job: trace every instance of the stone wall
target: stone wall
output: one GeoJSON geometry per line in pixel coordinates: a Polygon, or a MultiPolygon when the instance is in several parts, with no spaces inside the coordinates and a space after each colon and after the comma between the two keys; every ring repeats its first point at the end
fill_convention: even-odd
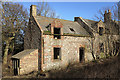
{"type": "Polygon", "coordinates": [[[90,50],[91,47],[90,42],[91,38],[87,37],[81,37],[67,36],[63,36],[63,38],[61,39],[55,39],[54,40],[53,35],[44,35],[44,42],[43,47],[44,45],[43,56],[43,62],[42,69],[43,71],[53,69],[57,69],[65,67],[69,64],[71,64],[79,62],[79,49],[80,47],[84,47],[85,49],[85,61],[89,61],[93,59],[91,52],[91,48],[90,50]],[[55,47],[60,47],[61,49],[61,60],[56,60],[52,57],[54,56],[53,49],[55,47]]]}
{"type": "Polygon", "coordinates": [[[24,49],[31,49],[31,31],[30,22],[27,24],[29,24],[27,28],[25,29],[24,42],[24,49]]]}
{"type": "Polygon", "coordinates": [[[41,31],[35,20],[33,16],[32,16],[29,21],[28,27],[26,28],[24,42],[24,49],[40,49],[41,45],[40,47],[41,43],[41,31]]]}
{"type": "Polygon", "coordinates": [[[93,49],[95,57],[97,58],[97,55],[100,59],[101,57],[102,59],[100,49],[100,45],[98,44],[103,43],[104,45],[104,52],[103,56],[105,57],[111,53],[113,52],[110,50],[115,49],[112,47],[116,45],[113,44],[113,42],[117,42],[119,39],[119,35],[116,35],[104,34],[100,36],[98,33],[94,33],[95,39],[94,37],[93,44],[93,49]]]}
{"type": "Polygon", "coordinates": [[[93,44],[93,49],[95,57],[96,58],[99,56],[100,58],[99,54],[100,56],[100,45],[98,44],[103,43],[104,45],[104,53],[105,53],[107,45],[106,40],[106,35],[104,33],[101,37],[98,33],[94,33],[95,39],[94,37],[93,44]]]}
{"type": "Polygon", "coordinates": [[[38,49],[36,49],[36,50],[27,55],[20,59],[20,76],[22,74],[26,74],[31,72],[34,71],[38,71],[38,49]]]}

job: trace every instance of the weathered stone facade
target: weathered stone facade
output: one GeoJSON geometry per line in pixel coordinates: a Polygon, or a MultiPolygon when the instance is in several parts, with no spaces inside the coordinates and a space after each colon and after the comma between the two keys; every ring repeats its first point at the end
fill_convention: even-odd
{"type": "MultiPolygon", "coordinates": [[[[62,20],[62,19],[48,18],[48,17],[37,16],[37,13],[36,13],[36,6],[34,5],[32,5],[30,10],[30,19],[29,19],[29,23],[25,33],[25,38],[24,38],[24,47],[25,49],[38,49],[38,55],[33,55],[34,58],[32,59],[37,58],[37,59],[34,59],[39,61],[35,63],[38,68],[38,71],[47,71],[52,69],[61,69],[61,68],[64,68],[67,67],[69,64],[79,63],[79,62],[87,62],[87,61],[90,61],[94,59],[97,59],[97,58],[102,58],[109,55],[108,54],[113,53],[114,50],[111,50],[116,48],[116,42],[118,42],[119,39],[119,29],[116,28],[119,28],[119,26],[115,22],[111,20],[111,14],[110,11],[108,13],[105,13],[106,15],[104,16],[105,18],[104,22],[100,20],[100,21],[92,21],[92,20],[83,19],[82,17],[75,17],[75,20],[74,21],[62,20]]],[[[30,68],[33,68],[33,67],[31,67],[31,64],[30,65],[28,61],[31,61],[32,58],[32,56],[30,56],[30,59],[28,59],[29,58],[29,56],[25,57],[22,58],[22,61],[20,61],[20,64],[24,70],[21,70],[21,73],[27,73],[29,71],[30,68]],[[28,59],[28,61],[25,61],[26,59],[28,59]],[[26,68],[26,66],[28,67],[26,68]]],[[[119,49],[119,47],[117,47],[117,49],[119,49]]],[[[31,70],[34,70],[34,69],[31,69],[31,70]]]]}
{"type": "Polygon", "coordinates": [[[91,48],[90,50],[91,46],[89,41],[90,40],[92,39],[88,37],[81,37],[67,36],[63,36],[63,39],[54,39],[52,36],[54,35],[44,35],[44,45],[43,60],[43,64],[42,68],[43,67],[42,69],[43,71],[53,69],[57,68],[56,69],[63,67],[65,67],[69,64],[77,63],[81,62],[79,60],[79,55],[80,57],[79,52],[80,54],[79,49],[80,47],[84,47],[85,49],[85,56],[84,54],[85,61],[91,61],[92,59],[91,48]],[[60,47],[61,49],[61,60],[54,60],[53,56],[54,56],[53,48],[55,47],[60,47]]]}
{"type": "Polygon", "coordinates": [[[109,55],[109,53],[113,53],[109,51],[111,50],[109,49],[111,45],[112,48],[114,46],[113,42],[117,42],[119,39],[119,35],[114,35],[104,34],[101,36],[98,35],[100,34],[95,34],[95,39],[93,41],[93,48],[94,54],[97,59],[97,57],[101,58],[105,57],[109,55]],[[101,54],[100,48],[100,44],[103,44],[103,48],[104,50],[101,54]]]}
{"type": "Polygon", "coordinates": [[[117,47],[120,42],[118,41],[120,41],[119,28],[118,24],[114,21],[113,21],[111,17],[111,13],[109,9],[107,14],[107,11],[105,11],[104,18],[104,23],[102,20],[98,21],[95,21],[84,19],[81,17],[75,17],[75,21],[77,22],[84,27],[85,30],[89,32],[89,35],[90,33],[92,37],[92,41],[93,45],[92,43],[93,48],[93,52],[95,59],[100,58],[101,58],[105,57],[109,55],[110,57],[110,55],[114,55],[114,50],[115,52],[118,48],[118,51],[120,46],[118,47],[117,47]],[[102,27],[103,31],[101,35],[100,33],[100,30],[102,27]],[[103,47],[103,51],[100,50],[101,46],[102,43],[103,47]]]}

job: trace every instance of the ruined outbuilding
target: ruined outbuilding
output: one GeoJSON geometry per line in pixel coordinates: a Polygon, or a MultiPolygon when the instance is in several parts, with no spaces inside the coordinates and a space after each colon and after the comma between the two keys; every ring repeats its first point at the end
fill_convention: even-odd
{"type": "MultiPolygon", "coordinates": [[[[66,67],[70,64],[79,63],[90,61],[94,59],[101,58],[108,55],[108,53],[112,53],[113,46],[114,47],[120,48],[119,47],[116,46],[119,38],[119,28],[118,24],[111,19],[111,13],[109,9],[108,13],[106,10],[104,17],[104,22],[100,20],[101,21],[94,21],[86,19],[84,19],[81,17],[75,17],[73,21],[66,20],[54,18],[45,17],[41,16],[37,16],[36,10],[36,6],[35,5],[31,5],[30,10],[30,17],[28,26],[25,33],[24,42],[24,48],[25,50],[38,49],[38,54],[35,60],[37,60],[39,61],[35,63],[39,71],[47,71],[53,69],[61,69],[66,67]]],[[[24,65],[26,65],[30,66],[24,70],[25,72],[23,73],[27,73],[30,69],[29,67],[30,67],[32,59],[29,59],[29,62],[24,65]]],[[[13,61],[20,58],[16,58],[21,55],[16,55],[12,57],[14,58],[13,61]]],[[[19,65],[23,65],[24,64],[19,61],[19,65]]],[[[22,52],[18,54],[23,54],[22,52]]],[[[20,67],[19,70],[21,69],[20,67]]]]}

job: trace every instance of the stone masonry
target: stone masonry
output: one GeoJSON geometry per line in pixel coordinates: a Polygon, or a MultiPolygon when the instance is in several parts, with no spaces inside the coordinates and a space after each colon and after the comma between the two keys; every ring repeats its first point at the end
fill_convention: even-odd
{"type": "Polygon", "coordinates": [[[91,43],[89,42],[90,38],[86,37],[81,37],[67,36],[63,36],[63,39],[57,40],[51,37],[53,36],[51,35],[52,36],[48,35],[44,35],[44,47],[43,64],[42,68],[43,67],[42,69],[43,71],[52,69],[56,69],[64,67],[66,67],[68,64],[79,63],[79,49],[80,47],[84,47],[85,49],[85,61],[89,61],[92,60],[92,56],[90,47],[92,46],[88,43],[91,43]],[[54,60],[53,57],[53,48],[56,47],[60,47],[61,49],[61,60],[54,60]]]}
{"type": "Polygon", "coordinates": [[[38,49],[34,51],[20,59],[20,74],[19,72],[20,76],[22,74],[27,74],[33,71],[38,71],[38,49]]]}

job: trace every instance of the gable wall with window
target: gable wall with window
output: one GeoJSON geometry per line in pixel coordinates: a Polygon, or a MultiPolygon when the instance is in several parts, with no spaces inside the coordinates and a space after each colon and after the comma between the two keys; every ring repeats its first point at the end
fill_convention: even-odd
{"type": "Polygon", "coordinates": [[[97,30],[100,36],[102,36],[105,32],[105,25],[101,20],[97,25],[97,30]]]}

